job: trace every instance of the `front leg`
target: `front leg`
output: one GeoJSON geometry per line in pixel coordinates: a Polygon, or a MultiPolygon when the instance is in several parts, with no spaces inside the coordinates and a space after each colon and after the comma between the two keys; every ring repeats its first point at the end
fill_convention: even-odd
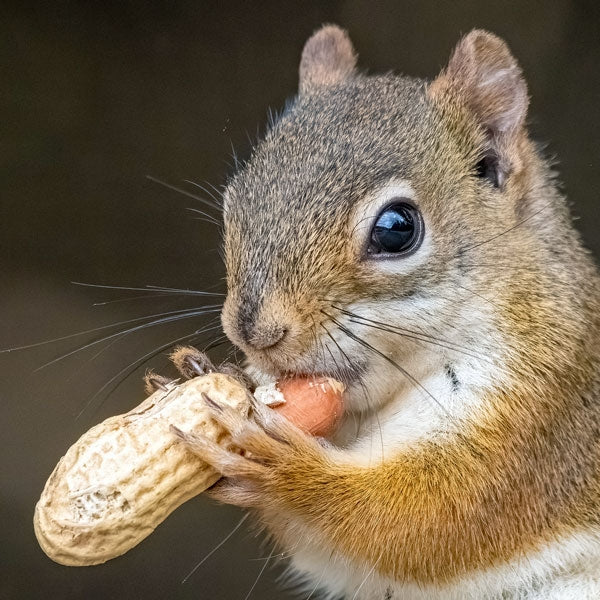
{"type": "Polygon", "coordinates": [[[190,434],[177,433],[191,450],[222,473],[226,480],[215,489],[217,497],[226,502],[257,508],[267,521],[285,524],[292,521],[306,525],[326,545],[357,564],[369,565],[375,572],[398,581],[443,585],[456,578],[502,565],[566,530],[560,514],[552,514],[537,487],[538,479],[523,482],[520,470],[514,465],[532,458],[519,452],[513,437],[509,435],[492,447],[482,443],[482,431],[475,425],[461,433],[451,433],[401,449],[387,456],[385,461],[370,467],[353,464],[350,457],[341,450],[326,446],[301,431],[267,407],[255,406],[255,421],[245,419],[207,399],[215,417],[231,435],[232,447],[223,448],[190,434]]]}

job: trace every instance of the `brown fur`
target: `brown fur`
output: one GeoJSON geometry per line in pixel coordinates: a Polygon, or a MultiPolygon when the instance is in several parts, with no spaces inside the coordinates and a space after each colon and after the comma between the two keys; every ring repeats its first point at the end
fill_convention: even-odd
{"type": "MultiPolygon", "coordinates": [[[[477,422],[466,423],[463,432],[422,443],[375,468],[359,469],[350,465],[330,464],[303,448],[291,453],[270,472],[265,492],[275,503],[316,528],[331,545],[348,556],[376,564],[379,572],[401,580],[440,583],[471,571],[497,565],[575,531],[598,525],[598,507],[600,503],[598,414],[591,414],[579,395],[594,396],[586,373],[575,374],[570,370],[539,396],[532,392],[531,382],[523,382],[486,400],[491,410],[477,422]]],[[[281,536],[289,544],[284,526],[280,530],[276,518],[267,511],[267,521],[275,520],[275,536],[281,536]]],[[[528,355],[520,359],[530,363],[528,355]]]]}
{"type": "MultiPolygon", "coordinates": [[[[306,45],[301,70],[301,96],[261,142],[245,169],[232,180],[226,195],[225,216],[229,295],[222,318],[227,334],[245,351],[254,365],[270,373],[309,371],[316,362],[314,341],[323,334],[320,325],[336,326],[325,315],[341,316],[337,308],[352,302],[437,293],[444,283],[466,281],[493,296],[494,312],[487,326],[501,336],[508,374],[487,391],[476,414],[370,468],[359,467],[298,434],[288,430],[283,444],[255,431],[239,435],[238,443],[250,445],[256,463],[244,466],[222,494],[223,499],[260,508],[267,526],[284,545],[293,546],[295,531],[289,524],[289,514],[311,527],[331,546],[352,559],[366,561],[381,573],[402,580],[440,583],[475,570],[503,563],[569,533],[598,526],[600,506],[600,286],[596,269],[582,248],[549,168],[527,137],[523,126],[528,98],[519,67],[502,41],[480,30],[468,35],[459,45],[446,71],[431,84],[392,76],[368,78],[354,73],[354,54],[344,33],[330,28],[321,31],[306,45]],[[429,264],[413,275],[381,274],[354,243],[350,217],[353,207],[392,175],[411,181],[436,241],[429,264]],[[474,177],[474,163],[489,150],[498,157],[502,180],[498,190],[474,177]],[[275,323],[286,326],[287,334],[270,348],[258,348],[250,341],[275,323]]],[[[470,340],[475,349],[486,340],[470,340]]]]}

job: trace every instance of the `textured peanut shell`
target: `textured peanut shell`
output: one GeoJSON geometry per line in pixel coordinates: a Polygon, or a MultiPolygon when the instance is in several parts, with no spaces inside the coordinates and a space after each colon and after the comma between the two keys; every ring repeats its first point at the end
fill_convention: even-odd
{"type": "Polygon", "coordinates": [[[34,526],[38,542],[46,554],[56,562],[72,567],[99,564],[124,553],[144,539],[177,507],[206,489],[219,479],[219,474],[184,448],[170,430],[172,424],[186,432],[195,431],[212,440],[223,443],[224,433],[211,419],[202,395],[202,391],[220,403],[228,404],[247,416],[250,405],[248,392],[234,380],[223,374],[211,374],[190,380],[167,391],[157,391],[132,411],[106,420],[88,431],[70,448],[51,474],[35,509],[34,526]]]}

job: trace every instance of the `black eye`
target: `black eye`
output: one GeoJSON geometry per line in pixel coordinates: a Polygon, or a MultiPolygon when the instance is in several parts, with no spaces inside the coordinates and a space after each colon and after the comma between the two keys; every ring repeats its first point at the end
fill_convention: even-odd
{"type": "Polygon", "coordinates": [[[413,251],[419,246],[422,239],[423,229],[422,219],[418,210],[411,205],[403,202],[397,202],[386,207],[377,218],[372,230],[368,254],[407,254],[413,251]]]}

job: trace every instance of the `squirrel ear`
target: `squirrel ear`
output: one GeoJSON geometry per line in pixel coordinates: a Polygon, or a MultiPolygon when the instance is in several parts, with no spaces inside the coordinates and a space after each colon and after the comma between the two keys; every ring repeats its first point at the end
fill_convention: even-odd
{"type": "Polygon", "coordinates": [[[333,85],[344,80],[353,74],[356,64],[357,57],[351,42],[346,32],[337,26],[333,25],[325,25],[311,36],[306,43],[303,50],[299,70],[299,90],[301,94],[321,87],[333,85]]]}
{"type": "Polygon", "coordinates": [[[490,160],[496,161],[495,185],[500,186],[508,172],[516,166],[515,146],[524,123],[528,102],[527,88],[520,67],[503,40],[488,32],[481,30],[473,30],[459,42],[445,70],[429,85],[429,96],[440,99],[449,94],[459,97],[468,107],[487,133],[490,141],[490,160]]]}

